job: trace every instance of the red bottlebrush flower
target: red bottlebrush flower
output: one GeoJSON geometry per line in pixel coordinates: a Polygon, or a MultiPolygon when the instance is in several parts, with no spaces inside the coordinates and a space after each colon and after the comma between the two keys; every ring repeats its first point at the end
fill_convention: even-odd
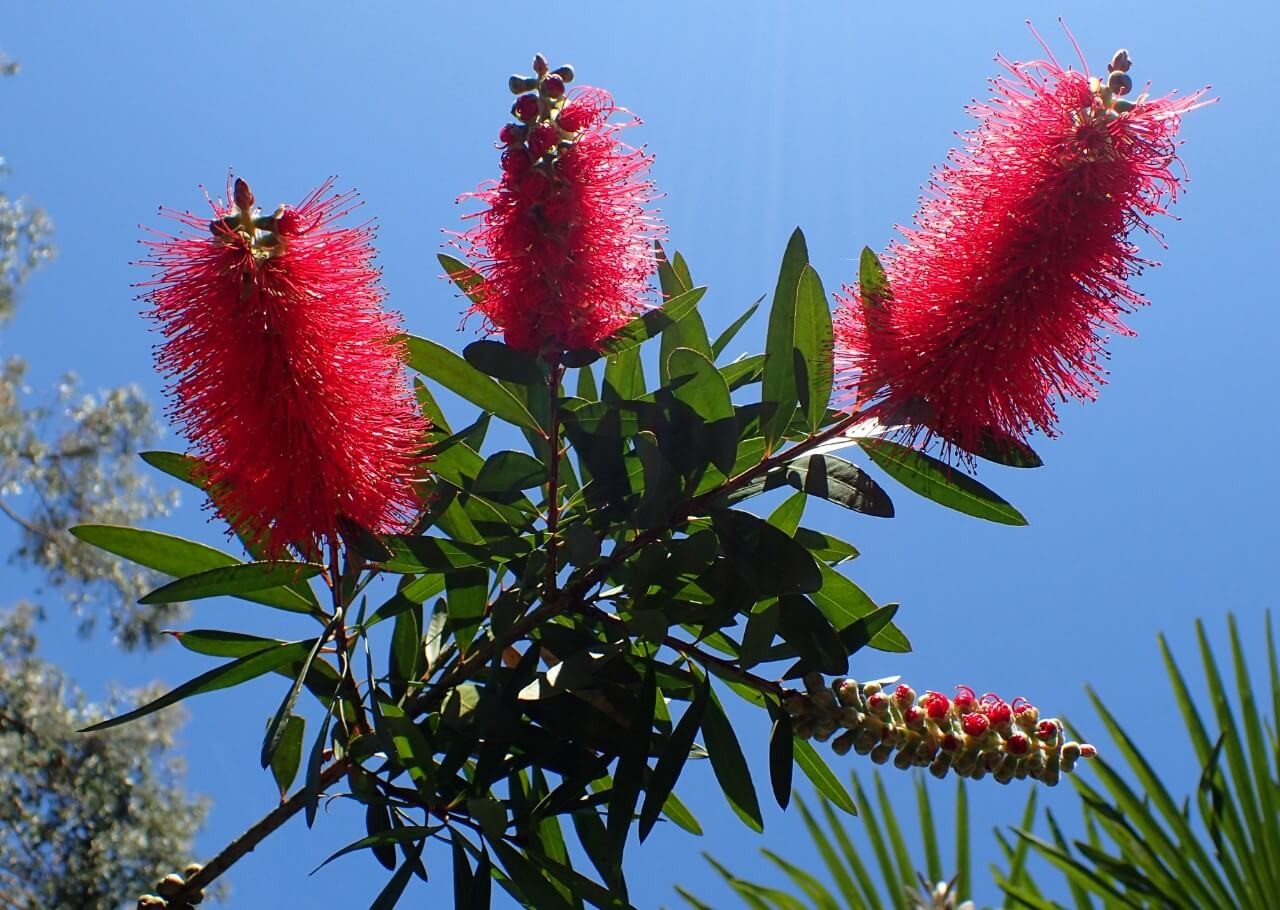
{"type": "Polygon", "coordinates": [[[863,300],[855,287],[838,296],[837,350],[858,403],[886,423],[901,425],[907,438],[936,436],[967,451],[1026,438],[1033,430],[1055,435],[1057,401],[1094,398],[1103,379],[1104,332],[1129,334],[1120,317],[1146,301],[1127,284],[1146,264],[1127,237],[1135,227],[1154,233],[1146,219],[1164,212],[1179,190],[1175,138],[1181,115],[1197,106],[1199,97],[1124,100],[1129,87],[1127,54],[1117,54],[1109,79],[1098,80],[1050,61],[1005,64],[1009,74],[994,81],[991,100],[970,109],[979,122],[934,177],[912,228],[905,228],[884,259],[892,297],[883,301],[863,300]]]}
{"type": "Polygon", "coordinates": [[[379,533],[404,530],[420,504],[411,483],[420,476],[426,425],[404,380],[396,319],[382,310],[370,225],[339,227],[333,223],[353,208],[354,193],[331,194],[332,179],[293,207],[265,217],[257,214],[247,184],[237,179],[230,205],[214,201],[212,223],[189,213],[165,212],[193,231],[146,241],[156,277],[142,286],[165,340],[157,349],[158,369],[172,378],[173,415],[202,461],[213,505],[253,548],[272,558],[284,557],[288,548],[314,558],[324,541],[334,541],[344,519],[379,533]]]}
{"type": "Polygon", "coordinates": [[[979,736],[987,732],[991,724],[987,716],[977,713],[964,714],[961,718],[961,725],[964,732],[970,736],[975,737],[979,736]]]}
{"type": "Polygon", "coordinates": [[[479,222],[456,241],[485,279],[471,311],[482,315],[488,331],[502,333],[508,346],[553,357],[568,349],[598,349],[602,341],[645,307],[655,266],[653,243],[661,225],[646,207],[657,195],[646,175],[652,157],[620,143],[618,133],[630,123],[611,122],[610,117],[619,111],[608,94],[598,89],[582,89],[565,99],[563,84],[573,71],[563,68],[536,78],[539,93],[518,99],[516,115],[528,129],[503,131],[502,179],[462,198],[478,198],[487,208],[474,216],[479,222]]]}
{"type": "Polygon", "coordinates": [[[921,699],[921,703],[931,720],[940,720],[946,716],[950,708],[950,700],[944,695],[935,691],[927,691],[921,699]]]}

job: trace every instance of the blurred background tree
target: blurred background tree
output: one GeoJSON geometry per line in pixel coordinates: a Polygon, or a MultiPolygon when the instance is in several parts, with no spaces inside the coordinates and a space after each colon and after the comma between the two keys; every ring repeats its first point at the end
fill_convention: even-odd
{"type": "MultiPolygon", "coordinates": [[[[0,614],[0,909],[68,908],[114,910],[153,886],[157,878],[190,858],[192,839],[205,814],[205,802],[188,794],[182,784],[182,766],[172,750],[182,714],[171,711],[156,714],[147,724],[85,736],[76,730],[155,693],[122,691],[101,705],[90,704],[61,670],[38,656],[36,626],[46,611],[23,602],[0,614]]],[[[137,450],[156,433],[151,408],[132,386],[84,395],[69,374],[51,396],[37,396],[25,385],[26,361],[10,354],[0,364],[0,512],[19,529],[10,565],[40,570],[39,593],[70,605],[85,635],[105,616],[115,642],[126,648],[154,646],[178,609],[137,611],[136,600],[149,583],[146,573],[75,541],[64,529],[75,522],[138,522],[166,512],[170,499],[155,492],[135,469],[137,450]]],[[[52,224],[44,212],[0,188],[0,328],[12,317],[24,279],[53,255],[52,224]]],[[[0,55],[0,76],[14,76],[18,66],[0,55]]],[[[0,158],[0,179],[8,178],[0,158]]]]}

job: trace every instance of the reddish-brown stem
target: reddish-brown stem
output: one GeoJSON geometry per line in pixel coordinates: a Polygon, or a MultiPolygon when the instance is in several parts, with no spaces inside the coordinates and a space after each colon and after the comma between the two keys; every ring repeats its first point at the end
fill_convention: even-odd
{"type": "MultiPolygon", "coordinates": [[[[181,892],[170,900],[171,905],[182,906],[184,901],[190,904],[198,894],[216,880],[241,858],[255,849],[258,844],[292,817],[307,804],[307,792],[304,786],[257,822],[225,847],[196,873],[188,878],[181,892]]],[[[349,764],[345,758],[334,762],[320,772],[319,785],[321,790],[337,781],[347,771],[349,764]]]]}

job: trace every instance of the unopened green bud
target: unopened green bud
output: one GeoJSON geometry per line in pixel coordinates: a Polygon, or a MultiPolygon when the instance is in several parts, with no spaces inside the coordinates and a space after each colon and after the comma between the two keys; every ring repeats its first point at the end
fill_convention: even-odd
{"type": "Polygon", "coordinates": [[[1123,96],[1127,94],[1132,90],[1133,84],[1131,77],[1126,73],[1120,70],[1116,70],[1110,73],[1107,82],[1108,87],[1115,96],[1123,96]]]}
{"type": "Polygon", "coordinates": [[[839,756],[847,755],[854,745],[855,740],[857,736],[857,731],[851,730],[847,730],[834,738],[831,743],[832,750],[839,756]]]}
{"type": "Polygon", "coordinates": [[[519,95],[534,90],[537,86],[537,79],[516,74],[509,77],[509,90],[514,95],[519,95]]]}
{"type": "Polygon", "coordinates": [[[552,74],[559,77],[565,84],[572,82],[575,76],[574,68],[570,65],[564,65],[555,69],[552,74]]]}

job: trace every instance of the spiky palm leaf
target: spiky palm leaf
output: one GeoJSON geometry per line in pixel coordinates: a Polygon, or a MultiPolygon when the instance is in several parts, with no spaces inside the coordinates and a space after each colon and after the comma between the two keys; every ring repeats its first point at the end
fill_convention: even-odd
{"type": "MultiPolygon", "coordinates": [[[[957,779],[954,857],[945,862],[934,820],[933,806],[924,774],[916,776],[916,801],[922,833],[918,843],[912,843],[899,823],[878,772],[873,776],[874,804],[855,772],[851,782],[860,813],[857,825],[838,815],[827,800],[820,801],[818,814],[797,794],[794,801],[836,892],[805,869],[813,864],[792,862],[763,847],[761,855],[784,874],[798,893],[792,893],[739,877],[708,853],[703,856],[746,906],[752,910],[955,910],[974,906],[967,902],[971,889],[971,835],[965,782],[957,779]],[[870,866],[863,857],[875,858],[870,866]]],[[[1030,843],[1001,841],[1008,867],[1000,876],[1033,896],[1039,893],[1025,870],[1030,843]]],[[[1023,830],[1032,827],[1036,812],[1036,790],[1032,788],[1021,821],[1023,830]]],[[[676,890],[692,910],[703,910],[710,906],[679,885],[676,890]]]]}
{"type": "MultiPolygon", "coordinates": [[[[1234,616],[1228,615],[1229,648],[1236,692],[1235,707],[1202,621],[1196,624],[1200,657],[1210,700],[1211,724],[1207,724],[1181,669],[1162,635],[1158,642],[1188,737],[1202,770],[1196,793],[1179,802],[1102,700],[1091,689],[1088,694],[1128,771],[1101,760],[1097,765],[1101,790],[1075,777],[1084,813],[1087,838],[1068,843],[1051,817],[1052,841],[1022,831],[1017,834],[1066,875],[1075,908],[1185,908],[1189,910],[1269,910],[1280,905],[1280,788],[1276,763],[1276,717],[1280,715],[1280,669],[1268,612],[1265,635],[1270,687],[1270,718],[1261,716],[1234,616]]],[[[1016,883],[1001,882],[1008,895],[1032,910],[1055,910],[1063,905],[1029,893],[1016,883]]]]}

